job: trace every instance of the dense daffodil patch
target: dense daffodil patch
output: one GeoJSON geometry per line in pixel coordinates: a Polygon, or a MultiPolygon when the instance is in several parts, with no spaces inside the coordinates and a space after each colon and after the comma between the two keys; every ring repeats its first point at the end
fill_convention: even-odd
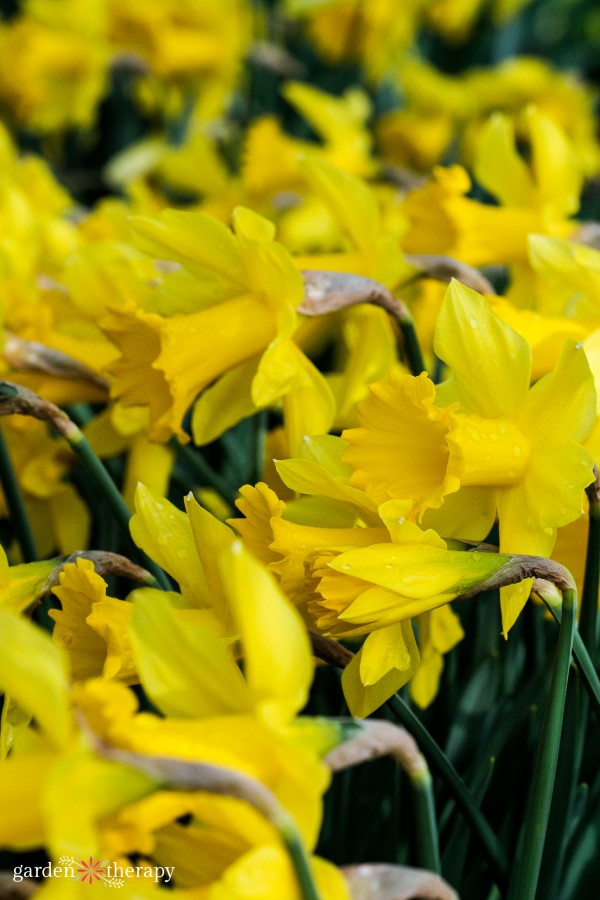
{"type": "Polygon", "coordinates": [[[454,900],[575,900],[595,896],[598,881],[600,680],[596,669],[600,570],[600,155],[594,78],[600,32],[593,2],[544,4],[529,0],[153,0],[6,0],[0,11],[0,895],[85,900],[112,888],[129,898],[200,900],[454,900]]]}

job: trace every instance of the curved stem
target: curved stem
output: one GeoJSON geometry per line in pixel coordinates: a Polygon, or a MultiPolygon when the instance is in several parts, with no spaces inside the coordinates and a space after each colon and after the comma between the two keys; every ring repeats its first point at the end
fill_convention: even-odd
{"type": "Polygon", "coordinates": [[[281,838],[287,849],[298,883],[303,900],[322,900],[321,896],[315,883],[309,858],[305,850],[302,839],[297,830],[293,821],[282,813],[277,818],[277,825],[281,838]]]}
{"type": "MultiPolygon", "coordinates": [[[[130,539],[129,526],[131,514],[120,492],[79,428],[75,424],[65,436],[72,448],[78,456],[88,473],[111,508],[124,534],[130,539]]],[[[160,587],[166,590],[171,590],[171,585],[165,573],[157,564],[138,549],[137,552],[145,566],[156,579],[160,587]]]]}
{"type": "Polygon", "coordinates": [[[577,604],[577,592],[573,589],[563,589],[562,617],[551,684],[537,757],[522,830],[520,851],[510,882],[507,900],[535,900],[552,798],[561,737],[565,701],[574,635],[577,604]]]}
{"type": "Polygon", "coordinates": [[[408,367],[413,375],[419,375],[427,370],[412,317],[405,310],[403,315],[396,317],[403,337],[404,346],[404,350],[408,367]]]}
{"type": "Polygon", "coordinates": [[[39,559],[35,542],[25,507],[22,494],[6,444],[1,428],[0,430],[0,480],[17,540],[20,546],[25,562],[31,562],[39,559]]]}
{"type": "MultiPolygon", "coordinates": [[[[593,663],[578,631],[575,629],[572,650],[574,659],[579,669],[582,682],[585,688],[599,723],[600,723],[600,679],[593,663]]],[[[561,608],[556,608],[549,604],[546,605],[556,622],[560,625],[563,617],[561,608]]]]}
{"type": "Polygon", "coordinates": [[[427,769],[410,777],[411,783],[414,789],[416,822],[416,830],[417,862],[420,867],[437,874],[441,874],[441,863],[436,815],[431,775],[427,769]]]}
{"type": "Polygon", "coordinates": [[[444,782],[465,818],[472,828],[498,885],[502,890],[505,886],[508,878],[508,863],[495,835],[487,821],[477,806],[470,792],[452,764],[417,716],[399,696],[395,695],[387,701],[386,706],[400,723],[412,734],[431,767],[444,782]]]}

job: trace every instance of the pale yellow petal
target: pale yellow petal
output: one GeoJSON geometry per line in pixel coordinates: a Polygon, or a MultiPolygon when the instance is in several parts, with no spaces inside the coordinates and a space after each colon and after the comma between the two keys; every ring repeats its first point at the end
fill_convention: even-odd
{"type": "Polygon", "coordinates": [[[198,607],[208,606],[208,596],[206,582],[203,572],[198,560],[193,536],[188,517],[167,500],[141,483],[137,487],[135,498],[136,512],[130,521],[130,529],[134,542],[166,571],[176,579],[183,594],[190,603],[198,607]]]}
{"type": "Polygon", "coordinates": [[[167,598],[156,596],[143,596],[139,592],[134,603],[131,636],[136,666],[145,689],[155,705],[169,716],[190,718],[246,711],[249,707],[251,699],[242,675],[222,639],[207,627],[195,624],[192,628],[180,617],[167,598]]]}
{"type": "Polygon", "coordinates": [[[396,670],[405,673],[407,682],[418,666],[419,654],[410,622],[403,622],[375,630],[367,637],[362,647],[359,671],[361,682],[366,686],[372,686],[392,670],[396,670]]]}
{"type": "Polygon", "coordinates": [[[529,388],[531,365],[531,351],[526,341],[493,313],[482,296],[454,280],[447,290],[439,316],[434,339],[435,352],[449,367],[452,381],[461,401],[462,411],[473,413],[486,417],[513,417],[529,388]]]}
{"type": "Polygon", "coordinates": [[[68,699],[67,661],[62,650],[53,643],[49,635],[27,620],[0,609],[0,633],[1,637],[0,668],[0,690],[10,696],[25,712],[30,713],[53,744],[60,746],[66,743],[70,728],[70,713],[68,699]]]}
{"type": "Polygon", "coordinates": [[[230,548],[235,538],[234,534],[230,528],[201,507],[190,492],[185,498],[185,505],[191,528],[198,557],[201,563],[205,578],[211,607],[215,612],[218,618],[228,627],[231,622],[231,614],[230,607],[226,598],[226,590],[222,577],[219,561],[223,553],[230,548]]]}
{"type": "Polygon", "coordinates": [[[204,391],[195,404],[192,413],[191,427],[195,445],[201,446],[214,440],[238,422],[256,412],[257,407],[252,396],[252,383],[258,368],[260,357],[254,357],[227,372],[212,385],[204,391]]]}
{"type": "Polygon", "coordinates": [[[259,712],[267,722],[280,725],[287,722],[305,706],[313,674],[312,653],[304,625],[298,613],[280,590],[270,573],[244,549],[239,541],[220,557],[221,572],[226,584],[230,604],[234,612],[234,619],[239,628],[241,642],[243,646],[246,681],[255,697],[259,712]]]}

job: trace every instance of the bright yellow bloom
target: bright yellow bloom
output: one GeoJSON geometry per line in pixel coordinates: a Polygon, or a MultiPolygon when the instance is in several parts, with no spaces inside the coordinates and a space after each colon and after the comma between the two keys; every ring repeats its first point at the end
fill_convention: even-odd
{"type": "Polygon", "coordinates": [[[510,120],[499,114],[492,116],[480,133],[474,169],[478,181],[499,200],[501,207],[494,207],[466,198],[471,182],[465,170],[458,166],[434,170],[435,180],[409,193],[404,205],[405,211],[413,223],[404,243],[405,251],[417,253],[443,253],[474,265],[497,263],[524,263],[527,259],[527,236],[534,232],[566,237],[575,227],[569,218],[577,211],[584,172],[567,138],[555,124],[534,109],[528,109],[526,119],[532,160],[530,168],[517,151],[514,128],[510,120]]]}
{"type": "Polygon", "coordinates": [[[183,4],[178,0],[163,0],[150,6],[141,0],[107,0],[111,41],[118,50],[138,54],[155,75],[163,79],[177,79],[219,76],[229,88],[235,76],[248,40],[248,12],[241,0],[226,0],[225,4],[212,0],[191,0],[183,4]]]}
{"type": "MultiPolygon", "coordinates": [[[[308,627],[335,638],[369,635],[343,677],[344,691],[353,715],[369,715],[419,671],[419,655],[410,619],[418,615],[419,643],[425,654],[423,671],[412,692],[417,702],[426,707],[434,697],[443,665],[442,654],[448,652],[463,636],[458,619],[450,609],[437,607],[454,597],[498,569],[506,560],[498,556],[447,551],[445,542],[431,531],[425,532],[402,518],[410,504],[393,500],[379,507],[378,527],[337,527],[326,522],[327,512],[340,515],[334,503],[321,496],[307,516],[298,501],[285,505],[263,484],[245,485],[238,506],[247,518],[230,520],[279,579],[283,589],[303,612],[308,627]]],[[[336,439],[313,439],[314,456],[278,463],[283,478],[297,487],[303,482],[305,491],[319,483],[318,451],[321,447],[326,458],[328,442],[336,439]]],[[[335,482],[324,468],[320,483],[330,494],[335,492],[335,482]]],[[[352,495],[349,487],[346,504],[352,495]]],[[[338,495],[343,496],[339,482],[338,495]]]]}
{"type": "Polygon", "coordinates": [[[49,28],[24,15],[11,24],[0,26],[0,95],[18,122],[41,132],[61,131],[70,128],[90,127],[96,108],[106,88],[108,55],[106,44],[76,30],[49,28]]]}
{"type": "Polygon", "coordinates": [[[35,606],[44,583],[56,565],[55,561],[51,560],[13,566],[9,566],[6,554],[0,547],[0,608],[13,613],[22,613],[35,606]]]}
{"type": "Polygon", "coordinates": [[[588,330],[597,327],[600,322],[600,303],[597,298],[600,287],[600,251],[572,241],[540,235],[532,235],[529,240],[529,248],[531,264],[537,277],[536,306],[543,313],[552,316],[561,316],[575,320],[588,330]]]}
{"type": "MultiPolygon", "coordinates": [[[[228,590],[246,664],[244,678],[229,646],[208,627],[179,614],[187,612],[167,594],[136,597],[132,634],[138,665],[150,697],[162,707],[178,710],[174,719],[136,712],[137,699],[124,685],[103,679],[89,681],[68,692],[67,662],[60,649],[44,632],[9,612],[2,612],[0,686],[38,726],[23,732],[12,756],[0,764],[0,796],[3,808],[12,810],[0,823],[0,846],[44,848],[53,859],[63,855],[108,857],[126,866],[129,853],[181,868],[178,887],[210,889],[219,898],[221,889],[239,890],[244,874],[259,871],[269,897],[294,896],[297,889],[276,830],[261,814],[238,798],[210,795],[210,788],[182,792],[165,788],[163,779],[151,778],[132,766],[102,758],[103,746],[168,760],[176,767],[185,761],[228,768],[233,779],[245,776],[259,780],[295,818],[307,845],[315,845],[320,817],[320,799],[330,776],[318,757],[340,741],[341,731],[335,723],[309,722],[310,728],[295,727],[294,715],[305,701],[313,670],[310,646],[300,619],[264,571],[235,545],[218,564],[228,590]],[[86,727],[80,732],[69,706],[73,701],[86,727]],[[183,830],[177,820],[186,814],[193,818],[183,830]],[[169,684],[163,681],[164,672],[171,672],[169,684]],[[267,620],[274,630],[260,627],[267,620]]],[[[327,864],[314,861],[319,885],[340,900],[348,900],[342,877],[327,864]]],[[[91,573],[80,565],[65,578],[91,573]]],[[[143,885],[135,884],[136,895],[145,896],[143,885]]],[[[93,582],[87,577],[84,594],[93,582]]]]}
{"type": "Polygon", "coordinates": [[[361,61],[371,78],[379,78],[397,59],[399,54],[411,44],[419,21],[419,14],[425,5],[424,0],[406,0],[400,16],[394,0],[317,0],[286,0],[285,5],[289,13],[307,21],[310,37],[324,57],[331,62],[361,61]]]}
{"type": "MultiPolygon", "coordinates": [[[[354,483],[364,487],[380,501],[383,495],[413,500],[413,514],[426,512],[425,522],[447,536],[484,539],[498,515],[500,526],[500,550],[504,552],[549,556],[554,545],[556,529],[576,519],[581,512],[582,490],[592,479],[592,459],[580,444],[588,437],[595,420],[596,403],[593,379],[582,348],[566,345],[554,370],[529,390],[532,354],[526,342],[495,316],[480,296],[455,282],[449,287],[439,319],[435,339],[436,354],[448,365],[449,379],[436,390],[423,374],[409,383],[426,391],[427,403],[406,400],[407,393],[391,380],[376,387],[373,400],[365,403],[361,411],[362,427],[343,433],[351,445],[344,458],[355,468],[354,483]],[[415,465],[422,478],[414,482],[396,474],[415,465]]],[[[523,607],[529,590],[527,585],[503,590],[503,627],[506,634],[523,607]]]]}
{"type": "Polygon", "coordinates": [[[266,116],[250,126],[246,139],[242,177],[246,188],[252,194],[264,195],[274,191],[300,187],[303,180],[300,158],[324,162],[356,176],[367,177],[376,171],[376,164],[372,157],[372,138],[365,124],[371,112],[368,96],[359,89],[348,90],[343,97],[334,96],[307,84],[288,81],[282,92],[286,99],[308,122],[320,138],[319,144],[293,138],[285,133],[275,118],[266,116]],[[273,159],[277,159],[277,166],[272,165],[273,159]]]}
{"type": "Polygon", "coordinates": [[[393,164],[414,167],[426,172],[442,158],[451,141],[458,142],[459,161],[468,166],[472,164],[480,131],[491,114],[501,112],[513,119],[519,139],[527,141],[527,128],[523,121],[522,111],[532,104],[564,133],[574,147],[578,162],[588,176],[596,172],[600,163],[600,155],[595,132],[594,101],[593,92],[570,73],[555,70],[544,60],[525,57],[508,58],[495,67],[474,67],[455,75],[442,72],[423,59],[411,57],[402,60],[396,70],[396,77],[407,107],[387,113],[374,124],[379,151],[384,160],[393,164]]]}
{"type": "MultiPolygon", "coordinates": [[[[417,270],[405,260],[399,247],[394,213],[389,210],[387,218],[375,192],[367,183],[327,163],[313,160],[305,160],[302,165],[306,179],[313,192],[327,205],[342,233],[334,252],[314,252],[296,258],[299,266],[304,269],[319,269],[346,272],[372,278],[392,289],[414,278],[417,270]]],[[[396,219],[399,212],[396,204],[396,219]]]]}
{"type": "Polygon", "coordinates": [[[351,443],[344,456],[344,461],[354,468],[352,483],[363,490],[379,504],[390,498],[412,498],[417,505],[417,510],[440,507],[445,494],[456,491],[458,484],[448,466],[449,455],[447,437],[452,426],[452,411],[435,405],[435,386],[424,372],[417,377],[393,370],[386,379],[370,387],[371,396],[359,409],[360,428],[344,431],[344,438],[351,443]],[[408,430],[405,425],[406,420],[412,423],[408,430]],[[372,464],[377,457],[377,465],[372,464]]]}
{"type": "Polygon", "coordinates": [[[283,398],[290,443],[294,447],[303,434],[327,430],[333,415],[333,401],[323,378],[291,339],[297,322],[295,309],[303,299],[303,281],[283,247],[275,242],[273,225],[252,212],[241,208],[234,213],[234,234],[214,219],[204,214],[168,211],[158,220],[136,220],[137,232],[144,249],[180,262],[188,271],[174,274],[175,281],[165,278],[166,289],[174,290],[178,285],[196,299],[199,311],[166,316],[137,307],[115,311],[103,326],[123,355],[110,369],[116,378],[112,393],[126,406],[145,405],[150,410],[149,437],[162,442],[175,433],[182,441],[188,440],[181,427],[181,419],[197,395],[211,385],[194,409],[192,428],[196,443],[206,443],[257,409],[283,398]]]}

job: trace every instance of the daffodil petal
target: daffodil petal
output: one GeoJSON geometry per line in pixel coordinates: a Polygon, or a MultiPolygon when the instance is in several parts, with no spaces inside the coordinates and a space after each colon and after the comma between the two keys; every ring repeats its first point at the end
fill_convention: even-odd
{"type": "Polygon", "coordinates": [[[304,625],[298,613],[280,590],[270,573],[244,549],[240,542],[236,542],[220,556],[221,570],[244,650],[246,682],[256,698],[260,713],[266,721],[281,725],[287,723],[306,703],[313,673],[312,653],[304,625]]]}
{"type": "Polygon", "coordinates": [[[220,556],[231,546],[235,538],[234,534],[230,528],[201,507],[190,492],[185,499],[185,505],[191,527],[197,554],[201,562],[207,586],[211,606],[220,620],[225,623],[229,623],[231,619],[219,563],[220,556]]]}
{"type": "Polygon", "coordinates": [[[131,631],[131,637],[137,669],[145,689],[155,705],[169,716],[190,718],[245,711],[250,708],[251,699],[241,672],[228,651],[222,638],[208,628],[195,624],[192,628],[180,617],[167,598],[142,595],[140,591],[135,600],[131,631]]]}
{"type": "Polygon", "coordinates": [[[0,668],[0,690],[8,695],[25,711],[31,714],[52,743],[58,746],[65,744],[70,726],[70,713],[68,699],[67,663],[62,650],[52,642],[50,636],[27,620],[0,609],[0,633],[1,637],[0,668]]]}
{"type": "Polygon", "coordinates": [[[419,654],[410,622],[402,622],[375,630],[368,635],[362,647],[359,671],[361,682],[366,686],[371,686],[376,683],[390,671],[394,669],[407,674],[407,681],[418,666],[419,654]]]}
{"type": "Polygon", "coordinates": [[[454,280],[447,290],[438,319],[434,341],[435,352],[451,370],[451,379],[461,401],[469,412],[485,417],[513,418],[529,388],[531,365],[531,351],[526,341],[495,315],[481,295],[454,280]]]}
{"type": "Polygon", "coordinates": [[[141,483],[137,487],[135,498],[136,512],[130,521],[130,530],[136,545],[145,551],[150,557],[175,578],[188,601],[199,607],[208,606],[208,595],[205,577],[199,564],[194,565],[197,555],[193,536],[188,517],[167,500],[141,483]]]}
{"type": "MultiPolygon", "coordinates": [[[[416,655],[414,663],[408,669],[400,670],[393,668],[385,674],[373,685],[365,686],[362,682],[360,674],[362,648],[353,658],[349,664],[344,670],[342,677],[342,686],[347,704],[352,715],[357,718],[362,718],[370,715],[378,709],[411,678],[418,664],[419,656],[415,645],[416,655]]],[[[408,628],[413,628],[408,622],[408,628]]]]}
{"type": "Polygon", "coordinates": [[[254,357],[226,373],[211,386],[204,391],[194,405],[191,423],[192,432],[195,444],[201,446],[214,440],[238,422],[256,412],[257,406],[253,398],[251,387],[259,365],[260,357],[254,357]]]}

